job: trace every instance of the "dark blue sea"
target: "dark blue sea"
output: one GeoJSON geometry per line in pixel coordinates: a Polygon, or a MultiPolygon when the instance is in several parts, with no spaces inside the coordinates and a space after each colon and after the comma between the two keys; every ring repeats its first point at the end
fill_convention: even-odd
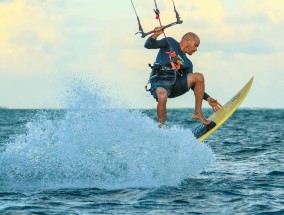
{"type": "MultiPolygon", "coordinates": [[[[260,109],[240,109],[218,130],[203,143],[198,143],[190,130],[195,124],[191,119],[193,109],[169,109],[167,127],[159,130],[156,121],[156,110],[129,110],[122,107],[112,108],[109,100],[95,93],[80,92],[65,110],[0,110],[0,214],[284,214],[284,110],[260,109]]],[[[213,112],[207,108],[204,115],[208,116],[213,112]]]]}

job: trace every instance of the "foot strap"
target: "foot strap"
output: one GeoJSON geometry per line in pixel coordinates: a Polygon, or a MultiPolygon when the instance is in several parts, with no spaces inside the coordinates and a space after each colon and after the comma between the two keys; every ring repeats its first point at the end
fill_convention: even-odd
{"type": "Polygon", "coordinates": [[[197,139],[209,131],[216,126],[216,123],[213,121],[211,121],[211,123],[207,125],[202,124],[197,126],[193,129],[192,128],[192,132],[197,139]]]}

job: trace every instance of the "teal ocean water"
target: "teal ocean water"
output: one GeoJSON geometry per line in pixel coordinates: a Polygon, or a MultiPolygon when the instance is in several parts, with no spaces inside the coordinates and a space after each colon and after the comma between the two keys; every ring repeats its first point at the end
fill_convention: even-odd
{"type": "MultiPolygon", "coordinates": [[[[111,100],[98,94],[78,89],[70,101],[67,110],[0,110],[0,214],[284,214],[284,110],[258,109],[240,109],[218,130],[203,143],[198,143],[190,131],[194,124],[191,118],[193,109],[169,109],[168,114],[168,123],[166,129],[159,129],[155,120],[156,110],[130,110],[123,108],[109,108],[111,100]]],[[[211,110],[205,109],[206,116],[211,115],[211,110]]]]}

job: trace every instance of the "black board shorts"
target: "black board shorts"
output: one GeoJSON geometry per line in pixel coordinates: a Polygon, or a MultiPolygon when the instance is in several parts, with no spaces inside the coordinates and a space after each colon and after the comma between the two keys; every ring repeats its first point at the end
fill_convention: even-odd
{"type": "Polygon", "coordinates": [[[160,71],[157,75],[153,75],[150,79],[151,87],[151,94],[157,101],[156,90],[159,86],[167,90],[167,94],[168,98],[174,98],[182,95],[189,91],[188,82],[188,75],[190,75],[190,73],[185,73],[181,75],[179,75],[172,71],[160,71]]]}

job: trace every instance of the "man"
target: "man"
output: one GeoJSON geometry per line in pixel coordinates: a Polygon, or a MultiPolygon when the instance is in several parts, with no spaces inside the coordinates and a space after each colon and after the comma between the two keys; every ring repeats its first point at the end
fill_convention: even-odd
{"type": "Polygon", "coordinates": [[[196,52],[200,42],[199,36],[191,32],[185,34],[179,42],[172,38],[164,38],[158,41],[157,39],[163,32],[162,27],[156,27],[154,30],[154,34],[148,38],[144,46],[148,49],[160,49],[156,58],[156,60],[151,73],[150,79],[151,89],[151,93],[158,103],[157,106],[157,112],[159,127],[163,127],[166,120],[166,107],[167,99],[179,96],[187,92],[190,88],[194,90],[195,100],[195,110],[193,115],[193,119],[200,120],[203,124],[207,125],[211,123],[211,121],[205,118],[202,112],[202,101],[203,99],[207,101],[214,111],[218,110],[222,107],[221,104],[204,92],[204,76],[200,73],[193,73],[193,64],[186,56],[186,54],[191,55],[196,52]],[[180,64],[173,63],[169,54],[171,50],[175,52],[179,59],[180,64]]]}

